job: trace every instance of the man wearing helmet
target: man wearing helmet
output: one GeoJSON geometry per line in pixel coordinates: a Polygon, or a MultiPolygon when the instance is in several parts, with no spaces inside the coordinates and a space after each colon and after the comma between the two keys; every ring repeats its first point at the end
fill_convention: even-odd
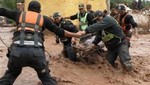
{"type": "Polygon", "coordinates": [[[78,9],[79,9],[79,13],[76,13],[76,14],[69,17],[65,17],[65,19],[69,19],[73,20],[78,19],[79,21],[79,29],[81,30],[85,30],[85,28],[92,24],[92,15],[90,13],[86,12],[84,5],[85,4],[79,4],[78,9]]]}
{"type": "Polygon", "coordinates": [[[122,28],[122,29],[126,36],[126,38],[128,41],[128,47],[130,47],[130,39],[132,36],[132,29],[131,29],[132,27],[135,31],[135,35],[138,39],[137,25],[137,24],[134,20],[132,15],[128,14],[128,12],[126,12],[126,8],[125,5],[119,5],[118,8],[118,13],[119,13],[117,18],[116,18],[118,22],[122,28]]]}
{"type": "Polygon", "coordinates": [[[86,31],[82,31],[82,34],[93,33],[98,33],[98,34],[93,43],[95,45],[96,45],[101,41],[103,41],[105,45],[108,50],[107,57],[106,55],[106,60],[114,67],[116,67],[116,63],[115,62],[118,56],[119,56],[122,67],[127,71],[131,71],[132,69],[132,63],[130,62],[131,58],[129,54],[129,48],[127,46],[127,42],[125,38],[125,36],[121,28],[120,27],[120,26],[116,21],[115,19],[111,17],[106,15],[104,16],[102,11],[96,11],[95,14],[95,20],[97,20],[97,23],[96,23],[92,25],[91,25],[84,30],[86,31]]]}
{"type": "Polygon", "coordinates": [[[20,74],[22,70],[22,68],[28,66],[34,68],[34,69],[37,73],[39,78],[42,82],[43,85],[56,85],[56,81],[50,76],[49,71],[44,52],[44,37],[43,32],[45,29],[46,28],[50,31],[54,32],[55,34],[59,36],[78,37],[82,34],[80,33],[72,33],[68,31],[62,29],[55,25],[49,18],[49,17],[41,15],[40,13],[41,11],[41,6],[39,2],[37,1],[31,1],[29,4],[28,9],[29,10],[25,12],[17,11],[12,11],[4,8],[0,8],[0,16],[4,16],[11,19],[15,21],[17,25],[17,28],[13,36],[13,41],[10,48],[8,53],[7,56],[9,60],[8,63],[8,69],[2,78],[0,78],[0,85],[13,85],[13,84],[16,79],[20,74]]]}
{"type": "MultiPolygon", "coordinates": [[[[63,44],[63,52],[64,56],[68,58],[73,61],[76,61],[77,60],[75,51],[74,50],[72,46],[73,43],[74,45],[75,41],[73,36],[73,38],[71,37],[58,37],[58,41],[59,39],[63,44]]],[[[55,12],[53,15],[53,18],[56,25],[65,30],[72,32],[77,32],[78,31],[75,25],[73,25],[73,23],[71,21],[67,20],[64,19],[59,12],[55,12]]]]}

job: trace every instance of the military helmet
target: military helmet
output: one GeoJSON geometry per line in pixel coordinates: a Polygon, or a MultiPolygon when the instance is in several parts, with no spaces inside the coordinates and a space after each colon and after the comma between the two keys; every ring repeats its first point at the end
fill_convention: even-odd
{"type": "Polygon", "coordinates": [[[55,19],[61,16],[62,15],[58,12],[54,12],[56,13],[53,13],[53,18],[55,19]]]}
{"type": "Polygon", "coordinates": [[[94,13],[94,17],[96,17],[103,16],[103,12],[98,10],[94,13]]]}
{"type": "Polygon", "coordinates": [[[119,5],[118,8],[118,10],[126,10],[126,9],[125,5],[119,5]]]}
{"type": "Polygon", "coordinates": [[[37,1],[32,1],[29,3],[28,10],[30,11],[34,11],[39,13],[40,11],[41,13],[41,4],[37,1]]]}

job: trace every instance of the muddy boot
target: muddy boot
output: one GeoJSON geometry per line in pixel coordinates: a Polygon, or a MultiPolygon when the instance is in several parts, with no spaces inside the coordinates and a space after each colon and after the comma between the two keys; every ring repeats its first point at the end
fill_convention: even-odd
{"type": "Polygon", "coordinates": [[[121,64],[124,70],[128,71],[126,72],[131,72],[133,70],[133,66],[132,66],[131,62],[126,62],[123,64],[121,64]]]}
{"type": "Polygon", "coordinates": [[[106,60],[112,67],[117,68],[118,68],[118,63],[115,63],[115,61],[117,57],[110,57],[106,56],[106,60]]]}

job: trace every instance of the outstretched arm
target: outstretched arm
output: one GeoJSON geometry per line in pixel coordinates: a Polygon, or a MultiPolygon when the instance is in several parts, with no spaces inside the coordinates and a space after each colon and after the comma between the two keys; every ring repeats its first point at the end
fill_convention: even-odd
{"type": "Polygon", "coordinates": [[[131,17],[129,19],[129,23],[131,23],[131,24],[134,29],[134,33],[135,37],[139,38],[138,33],[137,26],[138,26],[136,22],[135,21],[132,16],[128,16],[131,17]]]}
{"type": "Polygon", "coordinates": [[[64,19],[69,19],[74,20],[78,18],[78,13],[76,14],[68,17],[64,17],[64,19]]]}
{"type": "Polygon", "coordinates": [[[8,9],[2,8],[0,8],[0,16],[4,16],[10,19],[12,19],[16,21],[17,21],[17,19],[19,16],[21,12],[19,11],[17,11],[13,10],[13,11],[8,9]]]}
{"type": "Polygon", "coordinates": [[[64,19],[70,19],[70,17],[64,17],[64,19]]]}
{"type": "Polygon", "coordinates": [[[76,33],[71,32],[64,30],[65,32],[64,31],[64,36],[69,37],[74,37],[78,38],[82,36],[84,34],[80,31],[76,33]]]}
{"type": "Polygon", "coordinates": [[[56,35],[60,36],[73,37],[79,38],[82,34],[83,33],[79,32],[75,33],[64,30],[60,28],[52,22],[49,18],[45,16],[44,19],[45,20],[44,23],[45,27],[43,28],[46,28],[50,31],[54,32],[56,35]]]}

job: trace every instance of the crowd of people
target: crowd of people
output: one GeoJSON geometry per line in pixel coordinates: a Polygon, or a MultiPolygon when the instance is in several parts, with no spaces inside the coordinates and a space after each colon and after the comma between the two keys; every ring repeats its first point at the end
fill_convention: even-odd
{"type": "MultiPolygon", "coordinates": [[[[91,4],[87,4],[85,8],[85,4],[79,4],[78,6],[79,12],[75,14],[68,17],[64,17],[58,12],[53,13],[52,17],[51,18],[44,15],[40,14],[41,10],[41,6],[39,2],[37,1],[31,1],[28,7],[28,11],[9,10],[4,8],[0,8],[0,16],[4,16],[11,19],[15,21],[17,25],[17,28],[13,36],[13,41],[10,47],[9,47],[7,56],[9,60],[8,63],[8,69],[2,78],[0,78],[0,85],[13,85],[14,82],[21,72],[23,67],[28,66],[34,69],[37,73],[39,78],[42,82],[43,85],[57,85],[57,82],[50,76],[49,71],[44,52],[44,36],[43,31],[46,29],[55,33],[56,35],[56,43],[60,43],[59,42],[63,43],[63,52],[65,57],[70,59],[71,61],[75,62],[77,61],[77,57],[76,53],[71,45],[76,43],[76,38],[79,38],[90,33],[94,33],[96,34],[94,40],[92,41],[92,45],[93,47],[98,45],[98,43],[102,41],[105,45],[108,51],[107,54],[106,59],[111,66],[115,68],[116,66],[116,62],[115,62],[118,56],[119,56],[121,65],[122,65],[123,69],[129,72],[131,72],[133,68],[133,66],[131,62],[131,57],[129,53],[130,41],[131,35],[132,37],[132,33],[131,29],[134,28],[136,31],[137,24],[134,20],[132,16],[127,11],[126,13],[126,9],[124,5],[120,5],[116,7],[110,15],[108,14],[107,10],[101,11],[102,10],[93,11],[92,8],[91,4]],[[80,20],[79,21],[79,28],[73,24],[70,20],[74,20],[76,19],[80,20]]],[[[137,30],[136,33],[137,37],[138,35],[137,30]]]]}

